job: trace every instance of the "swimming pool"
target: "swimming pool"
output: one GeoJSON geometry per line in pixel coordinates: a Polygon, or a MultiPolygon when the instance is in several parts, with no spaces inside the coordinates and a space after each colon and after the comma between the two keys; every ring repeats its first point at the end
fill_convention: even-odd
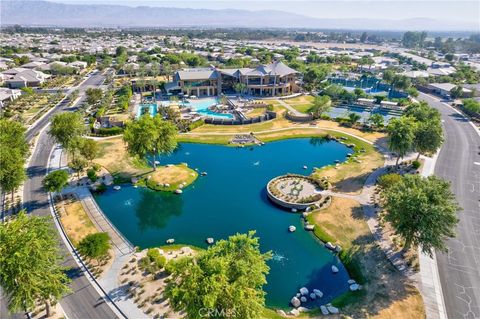
{"type": "Polygon", "coordinates": [[[139,104],[137,111],[136,119],[137,118],[146,113],[149,113],[152,117],[156,115],[157,113],[158,112],[156,103],[150,103],[146,104],[139,104]],[[148,107],[148,111],[147,109],[148,107]]]}
{"type": "Polygon", "coordinates": [[[271,203],[264,188],[271,178],[287,173],[310,174],[314,166],[319,167],[345,160],[350,149],[337,142],[316,139],[300,138],[267,143],[263,146],[248,148],[238,148],[215,145],[185,143],[180,145],[170,156],[161,156],[160,163],[188,163],[189,167],[208,172],[208,176],[200,177],[180,195],[158,192],[143,188],[124,185],[118,192],[109,188],[105,193],[95,196],[96,201],[111,221],[134,245],[144,248],[163,245],[168,238],[175,238],[176,243],[208,247],[204,240],[208,237],[220,240],[238,232],[244,233],[250,230],[256,230],[262,252],[272,251],[273,259],[268,262],[270,269],[265,288],[267,305],[286,308],[293,295],[303,286],[309,289],[318,288],[324,293],[324,297],[307,303],[308,307],[324,304],[348,290],[348,273],[337,257],[324,247],[311,232],[304,231],[300,215],[279,208],[271,203]],[[333,276],[330,265],[337,265],[341,271],[333,276]],[[291,234],[287,230],[293,224],[298,230],[291,234]]]}
{"type": "MultiPolygon", "coordinates": [[[[210,97],[208,98],[192,99],[188,99],[184,101],[177,103],[182,107],[187,107],[198,113],[203,116],[207,116],[211,117],[231,119],[234,116],[231,114],[227,114],[215,112],[210,110],[209,107],[220,103],[220,99],[215,97],[210,97]]],[[[166,106],[172,103],[169,101],[162,101],[161,104],[166,106]]]]}

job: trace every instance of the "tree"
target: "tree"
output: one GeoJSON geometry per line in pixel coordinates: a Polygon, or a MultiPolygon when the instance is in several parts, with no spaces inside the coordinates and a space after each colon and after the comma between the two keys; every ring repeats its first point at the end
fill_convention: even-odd
{"type": "Polygon", "coordinates": [[[418,122],[416,126],[415,133],[414,145],[415,149],[418,152],[417,161],[422,153],[422,155],[433,154],[440,148],[443,142],[443,133],[442,128],[440,122],[433,119],[421,122],[418,122]]]}
{"type": "Polygon", "coordinates": [[[439,111],[429,106],[429,104],[423,101],[419,103],[415,103],[408,106],[405,110],[405,115],[413,117],[418,122],[424,122],[430,120],[434,120],[439,123],[441,123],[441,115],[439,111]]]}
{"type": "Polygon", "coordinates": [[[80,176],[80,172],[82,172],[87,166],[88,163],[87,162],[83,157],[74,157],[68,164],[68,166],[77,173],[77,177],[79,180],[80,176]]]}
{"type": "Polygon", "coordinates": [[[319,118],[325,113],[329,111],[331,106],[331,101],[330,97],[325,95],[326,96],[316,96],[313,101],[311,109],[310,109],[313,114],[314,119],[315,118],[319,118]]]}
{"type": "Polygon", "coordinates": [[[460,98],[463,96],[463,87],[458,85],[456,86],[450,90],[450,96],[455,99],[460,98]]]}
{"type": "Polygon", "coordinates": [[[455,227],[458,222],[456,212],[460,209],[450,188],[449,183],[436,176],[431,176],[427,178],[423,178],[418,175],[412,175],[406,174],[401,181],[388,188],[384,194],[385,206],[386,212],[385,219],[391,223],[396,233],[405,240],[404,251],[408,250],[412,244],[421,246],[422,252],[432,255],[434,248],[442,251],[446,251],[445,239],[455,237],[455,227]]]}
{"type": "Polygon", "coordinates": [[[375,113],[376,114],[372,114],[368,119],[368,122],[372,124],[375,128],[380,128],[384,126],[384,118],[381,114],[375,113]]]}
{"type": "Polygon", "coordinates": [[[410,151],[414,150],[414,144],[416,124],[414,118],[406,116],[401,117],[392,119],[389,123],[387,127],[388,137],[388,145],[390,149],[398,154],[396,164],[398,167],[399,159],[403,157],[410,151]]]}
{"type": "Polygon", "coordinates": [[[83,255],[96,260],[107,255],[110,248],[110,238],[108,233],[103,232],[97,233],[90,234],[83,238],[78,244],[78,251],[83,255]]]}
{"type": "Polygon", "coordinates": [[[361,118],[361,116],[354,112],[350,112],[348,115],[349,121],[351,125],[353,125],[358,122],[361,118]]]}
{"type": "Polygon", "coordinates": [[[98,155],[100,151],[99,145],[98,144],[95,140],[86,138],[83,138],[81,144],[80,142],[79,150],[81,155],[91,163],[98,155]]]}
{"type": "Polygon", "coordinates": [[[463,101],[463,106],[467,112],[474,114],[480,114],[480,102],[477,101],[473,99],[466,99],[464,100],[463,101]]]}
{"type": "Polygon", "coordinates": [[[206,308],[224,314],[228,317],[243,318],[258,318],[263,309],[265,300],[265,293],[262,288],[265,283],[269,268],[265,262],[271,258],[271,252],[260,254],[258,238],[254,237],[255,232],[251,231],[247,234],[237,234],[226,240],[221,240],[207,250],[201,252],[195,257],[186,257],[174,262],[170,262],[166,265],[172,273],[172,279],[166,287],[166,293],[174,309],[178,311],[185,311],[187,318],[196,318],[206,308]]]}
{"type": "Polygon", "coordinates": [[[169,154],[176,148],[177,144],[176,140],[177,130],[176,126],[172,123],[164,120],[158,115],[152,118],[149,114],[143,115],[137,120],[129,124],[125,129],[123,138],[127,145],[127,149],[129,153],[142,159],[145,159],[147,155],[152,154],[153,156],[153,167],[156,171],[156,162],[155,158],[157,153],[164,154],[169,154]]]}
{"type": "Polygon", "coordinates": [[[88,88],[86,91],[86,100],[89,105],[94,105],[101,101],[103,96],[103,90],[99,88],[88,88]]]}
{"type": "Polygon", "coordinates": [[[10,150],[14,148],[18,150],[20,155],[24,158],[26,158],[29,152],[29,146],[25,138],[26,129],[21,123],[4,119],[0,119],[0,150],[3,151],[10,150]]]}
{"type": "Polygon", "coordinates": [[[50,173],[43,179],[42,184],[46,191],[51,192],[55,192],[60,193],[63,188],[68,184],[68,172],[65,170],[57,170],[50,173]]]}
{"type": "Polygon", "coordinates": [[[235,83],[237,84],[233,84],[235,85],[233,86],[236,93],[243,94],[245,91],[247,87],[247,85],[243,83],[235,83]]]}
{"type": "Polygon", "coordinates": [[[8,300],[8,307],[10,311],[32,311],[38,302],[45,304],[47,317],[51,316],[50,303],[59,300],[65,293],[69,292],[69,280],[61,264],[63,259],[59,249],[55,230],[50,217],[27,216],[23,210],[8,223],[0,224],[0,279],[0,283],[8,300]]]}
{"type": "Polygon", "coordinates": [[[78,144],[78,140],[86,131],[81,114],[77,112],[63,112],[55,115],[52,120],[50,128],[49,133],[55,140],[58,143],[64,148],[69,151],[74,152],[75,148],[78,144]]]}

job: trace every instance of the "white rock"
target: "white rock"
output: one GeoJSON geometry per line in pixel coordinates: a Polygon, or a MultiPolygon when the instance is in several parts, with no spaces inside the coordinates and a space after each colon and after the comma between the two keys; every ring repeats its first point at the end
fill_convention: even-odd
{"type": "Polygon", "coordinates": [[[309,231],[313,231],[315,227],[315,225],[310,224],[306,224],[305,226],[305,230],[309,231]]]}
{"type": "Polygon", "coordinates": [[[353,291],[357,291],[359,289],[359,285],[355,283],[351,285],[350,286],[350,290],[353,291]]]}
{"type": "Polygon", "coordinates": [[[313,289],[313,294],[314,292],[316,296],[320,298],[323,297],[323,293],[319,290],[317,289],[313,289]]]}
{"type": "Polygon", "coordinates": [[[299,289],[300,294],[304,296],[307,295],[308,295],[309,291],[306,287],[303,287],[299,289]]]}
{"type": "Polygon", "coordinates": [[[296,316],[300,315],[300,311],[296,309],[292,309],[289,313],[291,315],[296,316]]]}
{"type": "Polygon", "coordinates": [[[332,265],[331,269],[333,273],[338,273],[339,271],[339,269],[334,265],[332,265]]]}
{"type": "Polygon", "coordinates": [[[328,311],[326,306],[322,305],[321,304],[320,309],[322,313],[322,315],[328,315],[329,313],[329,311],[328,311]]]}
{"type": "Polygon", "coordinates": [[[292,207],[291,212],[296,213],[297,211],[297,209],[295,208],[293,208],[292,207]]]}
{"type": "Polygon", "coordinates": [[[339,313],[339,309],[333,306],[329,305],[328,304],[327,309],[331,314],[337,314],[339,313]]]}
{"type": "Polygon", "coordinates": [[[309,295],[311,299],[316,299],[317,295],[316,297],[316,294],[312,292],[313,293],[309,293],[311,294],[309,295]]]}
{"type": "Polygon", "coordinates": [[[307,298],[304,296],[303,295],[300,299],[301,302],[303,303],[307,302],[307,298]]]}
{"type": "Polygon", "coordinates": [[[308,312],[312,310],[310,308],[302,307],[303,306],[299,307],[296,309],[300,312],[308,312]]]}
{"type": "Polygon", "coordinates": [[[325,245],[325,247],[331,250],[334,250],[335,248],[335,247],[331,242],[327,242],[325,245]]]}
{"type": "Polygon", "coordinates": [[[176,192],[174,193],[178,194],[182,194],[184,192],[180,189],[178,189],[174,191],[176,192]]]}
{"type": "Polygon", "coordinates": [[[166,187],[170,187],[170,184],[169,183],[165,183],[164,186],[166,187]]]}
{"type": "Polygon", "coordinates": [[[301,296],[300,292],[299,294],[298,292],[296,295],[297,298],[300,298],[301,296]]]}
{"type": "Polygon", "coordinates": [[[292,225],[288,227],[289,232],[295,232],[296,231],[296,227],[292,225]]]}
{"type": "Polygon", "coordinates": [[[305,164],[303,167],[303,169],[307,169],[308,168],[305,164]]]}
{"type": "Polygon", "coordinates": [[[296,308],[300,306],[301,304],[301,302],[299,298],[295,297],[293,297],[290,302],[292,306],[296,308]]]}
{"type": "Polygon", "coordinates": [[[342,251],[342,249],[340,245],[337,245],[335,248],[335,250],[337,253],[342,251]]]}
{"type": "Polygon", "coordinates": [[[208,244],[213,244],[214,243],[214,239],[212,238],[207,238],[206,241],[208,244]]]}
{"type": "Polygon", "coordinates": [[[357,282],[355,280],[351,279],[350,279],[346,282],[350,285],[354,284],[357,282]]]}
{"type": "Polygon", "coordinates": [[[286,316],[288,315],[284,312],[286,311],[281,310],[277,310],[277,313],[280,315],[285,317],[286,316]]]}
{"type": "Polygon", "coordinates": [[[166,242],[168,244],[172,244],[176,241],[172,238],[171,239],[167,239],[166,242]]]}

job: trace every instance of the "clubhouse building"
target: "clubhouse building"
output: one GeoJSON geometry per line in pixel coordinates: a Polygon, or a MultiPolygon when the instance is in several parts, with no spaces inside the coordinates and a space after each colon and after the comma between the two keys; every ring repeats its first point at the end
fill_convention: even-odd
{"type": "Polygon", "coordinates": [[[243,93],[254,96],[281,96],[299,92],[300,90],[299,82],[301,73],[291,68],[279,61],[266,65],[262,65],[255,68],[219,69],[214,67],[206,68],[201,68],[185,69],[177,71],[174,76],[173,81],[165,84],[165,89],[167,93],[178,94],[183,94],[189,96],[193,95],[198,97],[211,96],[222,94],[243,93]]]}

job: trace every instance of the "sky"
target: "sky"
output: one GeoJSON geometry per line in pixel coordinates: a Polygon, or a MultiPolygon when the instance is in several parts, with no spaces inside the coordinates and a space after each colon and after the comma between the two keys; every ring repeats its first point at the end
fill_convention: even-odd
{"type": "Polygon", "coordinates": [[[130,6],[149,6],[214,9],[240,9],[256,11],[261,10],[270,10],[274,9],[319,18],[335,18],[389,19],[398,20],[413,18],[428,18],[446,21],[463,21],[477,24],[480,32],[480,0],[466,1],[407,0],[383,0],[379,1],[355,0],[312,0],[308,1],[302,0],[265,0],[261,1],[255,0],[192,0],[188,1],[178,0],[164,1],[150,0],[49,0],[55,2],[82,4],[118,4],[130,6]]]}

